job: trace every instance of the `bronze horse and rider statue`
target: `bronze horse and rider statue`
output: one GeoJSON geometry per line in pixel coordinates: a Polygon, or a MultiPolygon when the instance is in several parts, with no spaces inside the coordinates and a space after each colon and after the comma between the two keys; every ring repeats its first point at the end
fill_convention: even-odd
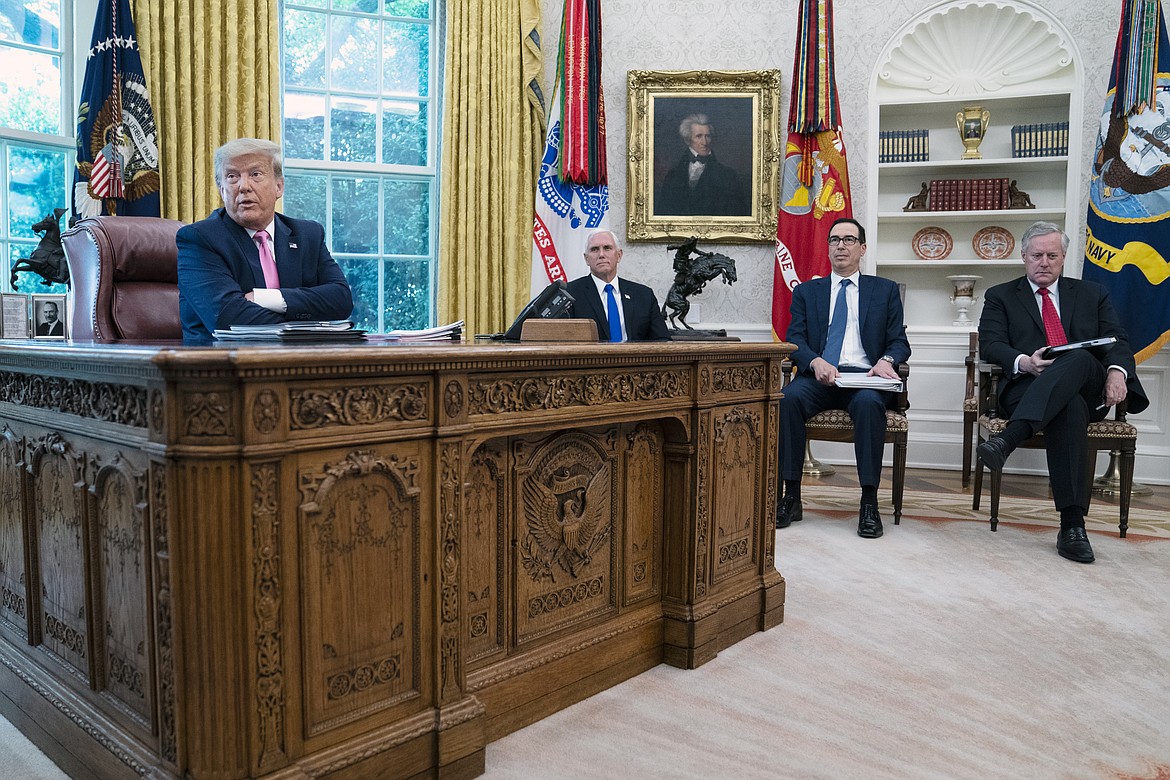
{"type": "Polygon", "coordinates": [[[10,283],[13,290],[17,290],[17,274],[21,272],[31,272],[41,276],[41,285],[51,285],[59,283],[68,283],[69,277],[68,267],[61,239],[60,218],[65,213],[65,209],[58,208],[30,228],[38,234],[44,235],[29,257],[25,259],[20,259],[12,266],[10,283]]]}
{"type": "Polygon", "coordinates": [[[702,251],[697,248],[697,237],[693,237],[679,245],[668,246],[667,251],[675,251],[674,264],[675,278],[663,304],[663,316],[669,319],[672,326],[677,329],[676,319],[686,330],[695,330],[686,321],[686,316],[690,310],[689,296],[697,294],[702,291],[708,281],[721,277],[723,283],[729,285],[737,280],[735,261],[724,254],[702,251]]]}

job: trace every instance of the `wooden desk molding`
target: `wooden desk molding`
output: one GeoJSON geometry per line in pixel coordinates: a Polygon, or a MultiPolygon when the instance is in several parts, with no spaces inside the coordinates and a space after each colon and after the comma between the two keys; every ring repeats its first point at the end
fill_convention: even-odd
{"type": "Polygon", "coordinates": [[[0,341],[0,710],[72,776],[108,778],[304,778],[471,777],[483,772],[486,743],[663,662],[692,669],[744,637],[782,622],[785,582],[774,566],[778,406],[785,344],[378,345],[214,348],[0,341]]]}

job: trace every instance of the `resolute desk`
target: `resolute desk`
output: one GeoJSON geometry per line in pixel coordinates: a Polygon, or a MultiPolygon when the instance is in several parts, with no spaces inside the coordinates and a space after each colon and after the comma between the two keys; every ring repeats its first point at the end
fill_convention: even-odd
{"type": "Polygon", "coordinates": [[[656,665],[697,667],[734,642],[782,621],[785,583],[774,567],[777,426],[784,344],[660,344],[252,346],[211,347],[6,341],[0,349],[0,710],[71,775],[116,778],[470,777],[483,772],[486,743],[656,665]]]}

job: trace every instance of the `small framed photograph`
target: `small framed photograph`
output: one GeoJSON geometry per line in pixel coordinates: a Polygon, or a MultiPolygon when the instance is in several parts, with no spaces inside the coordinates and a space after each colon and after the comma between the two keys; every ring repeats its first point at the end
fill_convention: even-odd
{"type": "Polygon", "coordinates": [[[37,339],[48,339],[63,340],[68,338],[68,322],[66,296],[58,294],[52,295],[39,295],[35,294],[31,296],[32,302],[32,317],[31,322],[32,338],[37,339]]]}
{"type": "Polygon", "coordinates": [[[0,323],[0,338],[9,339],[27,339],[30,335],[29,295],[17,293],[2,293],[0,297],[2,301],[2,323],[0,323]]]}
{"type": "Polygon", "coordinates": [[[776,70],[752,71],[628,71],[628,240],[677,240],[693,236],[701,239],[741,243],[776,241],[778,160],[783,156],[778,134],[780,72],[776,70]]]}

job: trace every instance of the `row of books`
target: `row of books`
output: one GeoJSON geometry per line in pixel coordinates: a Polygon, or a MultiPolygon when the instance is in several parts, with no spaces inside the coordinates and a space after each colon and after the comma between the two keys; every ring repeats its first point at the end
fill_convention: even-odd
{"type": "Polygon", "coordinates": [[[929,161],[929,131],[925,129],[880,131],[879,136],[879,163],[914,162],[929,161]]]}
{"type": "Polygon", "coordinates": [[[1069,131],[1068,121],[1019,125],[1013,126],[1011,130],[1011,145],[1013,158],[1064,156],[1068,155],[1069,131]]]}
{"type": "Polygon", "coordinates": [[[1006,209],[1010,207],[1010,182],[1008,178],[989,178],[985,179],[938,179],[930,181],[928,208],[932,211],[961,211],[1006,209]]]}

